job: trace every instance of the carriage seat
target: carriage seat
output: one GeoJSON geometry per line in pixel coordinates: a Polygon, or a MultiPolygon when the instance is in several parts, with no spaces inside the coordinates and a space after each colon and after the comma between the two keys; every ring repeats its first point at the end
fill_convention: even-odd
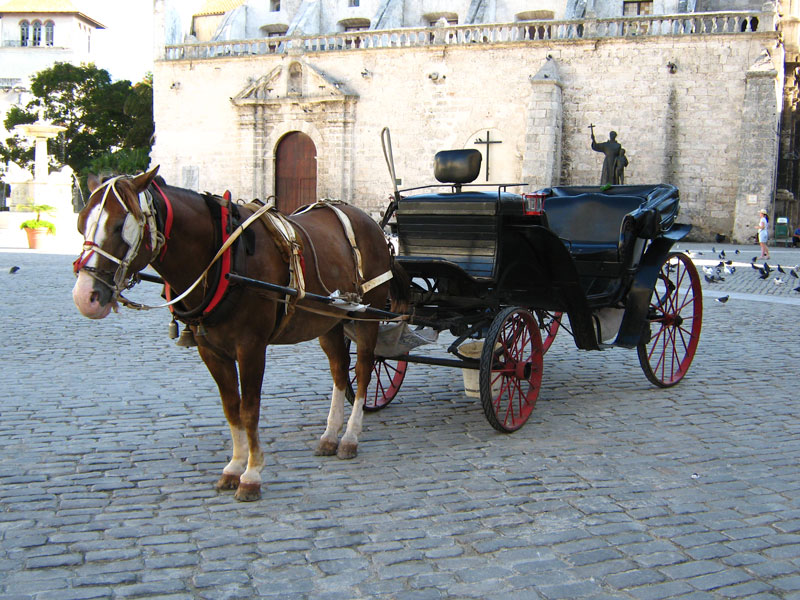
{"type": "Polygon", "coordinates": [[[404,197],[399,200],[396,214],[399,249],[400,256],[454,263],[468,275],[477,280],[493,279],[495,271],[498,248],[498,206],[499,198],[497,192],[461,191],[463,185],[474,181],[480,173],[481,153],[473,149],[443,151],[436,154],[434,162],[434,175],[439,182],[453,185],[453,191],[446,193],[425,193],[404,197]]]}
{"type": "Polygon", "coordinates": [[[558,195],[558,188],[553,188],[554,195],[544,198],[544,208],[549,228],[567,244],[573,257],[608,261],[620,261],[623,239],[623,226],[626,215],[639,208],[645,200],[641,197],[630,195],[613,195],[596,192],[589,192],[572,195],[558,195]]]}

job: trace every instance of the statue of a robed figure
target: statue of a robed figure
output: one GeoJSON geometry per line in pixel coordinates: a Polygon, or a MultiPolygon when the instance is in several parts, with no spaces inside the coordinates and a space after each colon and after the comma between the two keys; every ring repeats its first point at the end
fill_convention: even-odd
{"type": "Polygon", "coordinates": [[[603,153],[605,157],[603,162],[600,185],[619,185],[624,184],[624,168],[628,166],[628,162],[625,151],[617,140],[617,133],[610,130],[608,142],[597,142],[594,133],[594,125],[590,125],[591,135],[591,146],[592,150],[603,153]]]}

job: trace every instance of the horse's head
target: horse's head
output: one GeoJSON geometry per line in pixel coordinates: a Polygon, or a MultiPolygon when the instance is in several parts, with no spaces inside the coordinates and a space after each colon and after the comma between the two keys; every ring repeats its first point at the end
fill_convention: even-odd
{"type": "Polygon", "coordinates": [[[73,299],[80,312],[88,318],[99,319],[106,317],[116,305],[121,292],[129,287],[133,275],[145,267],[156,256],[161,238],[158,231],[151,196],[145,192],[157,173],[158,167],[134,177],[120,176],[101,182],[93,176],[89,176],[88,184],[90,192],[89,200],[78,216],[78,230],[84,237],[83,251],[73,265],[77,278],[73,291],[73,299]]]}

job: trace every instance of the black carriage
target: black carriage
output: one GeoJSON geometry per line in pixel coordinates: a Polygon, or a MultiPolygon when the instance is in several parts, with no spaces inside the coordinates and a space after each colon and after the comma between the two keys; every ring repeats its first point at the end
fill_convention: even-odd
{"type": "Polygon", "coordinates": [[[675,223],[679,208],[679,190],[672,185],[572,186],[546,188],[532,194],[514,192],[522,185],[472,185],[480,171],[481,154],[474,150],[441,151],[435,158],[435,174],[438,184],[397,191],[382,221],[397,235],[397,259],[412,279],[409,321],[440,331],[450,331],[455,339],[448,349],[452,359],[409,353],[377,356],[365,409],[378,410],[388,405],[397,394],[410,362],[478,369],[479,396],[488,421],[497,430],[508,433],[521,427],[534,409],[542,377],[542,359],[560,327],[570,332],[578,349],[636,348],[642,369],[651,382],[664,388],[678,383],[687,372],[696,351],[702,323],[702,291],[697,271],[686,254],[671,251],[673,244],[687,235],[691,226],[675,223]],[[481,339],[479,356],[464,349],[481,339]]]}

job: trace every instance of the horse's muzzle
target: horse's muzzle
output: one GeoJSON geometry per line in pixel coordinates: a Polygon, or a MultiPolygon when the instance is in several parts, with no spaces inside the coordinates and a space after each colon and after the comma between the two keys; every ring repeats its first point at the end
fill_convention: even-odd
{"type": "Polygon", "coordinates": [[[73,299],[76,306],[83,315],[91,319],[104,319],[117,304],[113,297],[112,291],[108,286],[104,285],[85,272],[81,271],[78,274],[76,283],[73,289],[73,299]]]}

